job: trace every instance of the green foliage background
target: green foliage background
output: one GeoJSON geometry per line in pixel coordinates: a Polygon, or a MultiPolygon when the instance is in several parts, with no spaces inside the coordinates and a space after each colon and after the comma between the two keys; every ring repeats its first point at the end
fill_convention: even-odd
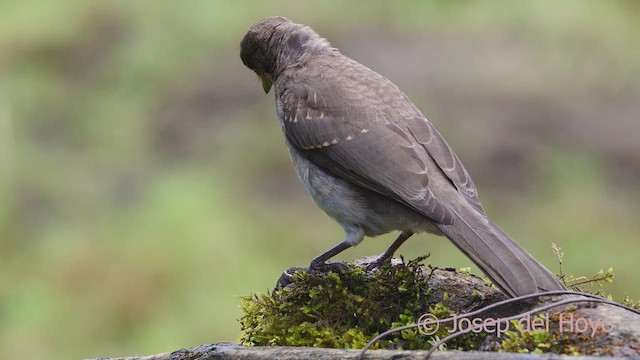
{"type": "MultiPolygon", "coordinates": [[[[455,148],[479,186],[481,199],[496,222],[553,271],[559,270],[548,243],[554,241],[565,250],[565,272],[585,276],[613,265],[617,276],[609,291],[616,297],[640,297],[637,268],[640,245],[640,70],[640,4],[634,1],[410,1],[406,2],[190,1],[6,1],[0,2],[0,330],[0,358],[58,359],[155,353],[205,343],[239,339],[239,295],[271,288],[284,268],[307,265],[311,258],[342,240],[342,231],[307,198],[289,163],[275,115],[272,93],[265,97],[256,77],[239,60],[239,41],[251,25],[267,15],[283,15],[309,25],[348,55],[391,78],[410,96],[455,148]]],[[[447,240],[423,234],[408,242],[399,253],[411,259],[430,251],[433,265],[459,267],[471,264],[447,240]]],[[[394,234],[367,241],[338,257],[345,260],[382,252],[394,234]]]]}

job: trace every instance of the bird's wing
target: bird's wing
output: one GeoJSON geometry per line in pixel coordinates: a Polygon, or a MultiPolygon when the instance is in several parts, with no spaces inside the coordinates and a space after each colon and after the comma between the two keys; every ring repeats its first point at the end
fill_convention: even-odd
{"type": "Polygon", "coordinates": [[[478,209],[482,209],[477,199],[476,188],[459,160],[442,137],[398,88],[385,78],[360,65],[357,70],[366,72],[365,80],[355,72],[346,71],[329,81],[297,82],[284,89],[278,99],[278,109],[288,141],[312,162],[336,176],[399,201],[425,215],[435,222],[449,225],[453,220],[452,210],[435,194],[428,175],[427,165],[435,163],[456,188],[478,209]]]}
{"type": "Polygon", "coordinates": [[[422,144],[432,158],[447,177],[465,198],[469,204],[481,213],[486,214],[479,200],[476,186],[462,163],[456,154],[437,130],[427,119],[423,117],[418,118],[414,118],[408,130],[420,144],[422,144]]]}

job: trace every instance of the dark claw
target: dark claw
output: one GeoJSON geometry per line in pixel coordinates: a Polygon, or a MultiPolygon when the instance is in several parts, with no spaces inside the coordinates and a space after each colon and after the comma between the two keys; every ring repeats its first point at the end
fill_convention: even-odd
{"type": "Polygon", "coordinates": [[[278,280],[274,289],[274,291],[283,288],[292,283],[292,279],[294,275],[297,270],[304,270],[304,268],[297,267],[293,267],[289,269],[285,271],[284,271],[278,280]]]}
{"type": "Polygon", "coordinates": [[[367,272],[378,270],[382,268],[391,264],[391,258],[387,257],[387,258],[380,256],[375,260],[373,261],[368,263],[365,268],[367,272]]]}

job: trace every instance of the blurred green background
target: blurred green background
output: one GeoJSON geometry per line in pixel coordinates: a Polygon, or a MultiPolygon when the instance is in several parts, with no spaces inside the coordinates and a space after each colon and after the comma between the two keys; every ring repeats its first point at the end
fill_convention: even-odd
{"type": "MultiPolygon", "coordinates": [[[[342,229],[316,208],[299,183],[288,158],[274,110],[273,94],[264,95],[257,77],[240,63],[239,43],[249,26],[267,15],[283,15],[314,28],[347,55],[383,74],[400,86],[452,144],[476,181],[481,199],[493,219],[554,272],[560,271],[549,246],[552,240],[566,251],[564,273],[586,276],[613,265],[617,280],[607,289],[618,301],[625,293],[640,298],[637,267],[640,251],[640,5],[635,1],[464,1],[358,2],[114,1],[0,1],[0,359],[59,359],[156,353],[206,343],[238,340],[239,296],[272,288],[282,269],[307,265],[311,258],[342,240],[342,229]]],[[[407,259],[431,252],[430,263],[443,267],[472,266],[446,239],[420,234],[399,250],[407,259]]],[[[345,260],[381,253],[397,234],[368,240],[337,258],[345,260]]]]}

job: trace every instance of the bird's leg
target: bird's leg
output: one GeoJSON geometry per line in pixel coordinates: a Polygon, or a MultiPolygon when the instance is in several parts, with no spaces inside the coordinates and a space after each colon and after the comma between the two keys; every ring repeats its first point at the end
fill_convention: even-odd
{"type": "Polygon", "coordinates": [[[346,270],[348,267],[342,263],[335,263],[327,264],[326,261],[345,250],[360,243],[364,237],[364,232],[362,228],[358,226],[343,225],[345,229],[345,240],[334,247],[313,259],[309,267],[311,271],[324,271],[333,269],[338,270],[346,270]]]}
{"type": "Polygon", "coordinates": [[[309,269],[313,271],[320,271],[327,270],[327,268],[331,268],[331,265],[327,264],[326,261],[331,258],[352,246],[352,244],[345,240],[329,250],[314,258],[311,262],[309,269]]]}
{"type": "Polygon", "coordinates": [[[369,269],[381,268],[387,262],[392,258],[396,250],[409,238],[414,234],[411,230],[404,230],[386,251],[377,258],[374,262],[370,263],[367,267],[369,269]]]}
{"type": "MultiPolygon", "coordinates": [[[[354,245],[350,241],[345,240],[329,250],[314,258],[309,267],[309,271],[318,271],[322,272],[332,270],[346,270],[347,266],[341,263],[333,263],[327,264],[326,261],[336,255],[354,245]]],[[[292,282],[292,278],[297,270],[302,268],[294,267],[284,272],[279,279],[274,290],[275,291],[288,285],[292,282]]]]}

